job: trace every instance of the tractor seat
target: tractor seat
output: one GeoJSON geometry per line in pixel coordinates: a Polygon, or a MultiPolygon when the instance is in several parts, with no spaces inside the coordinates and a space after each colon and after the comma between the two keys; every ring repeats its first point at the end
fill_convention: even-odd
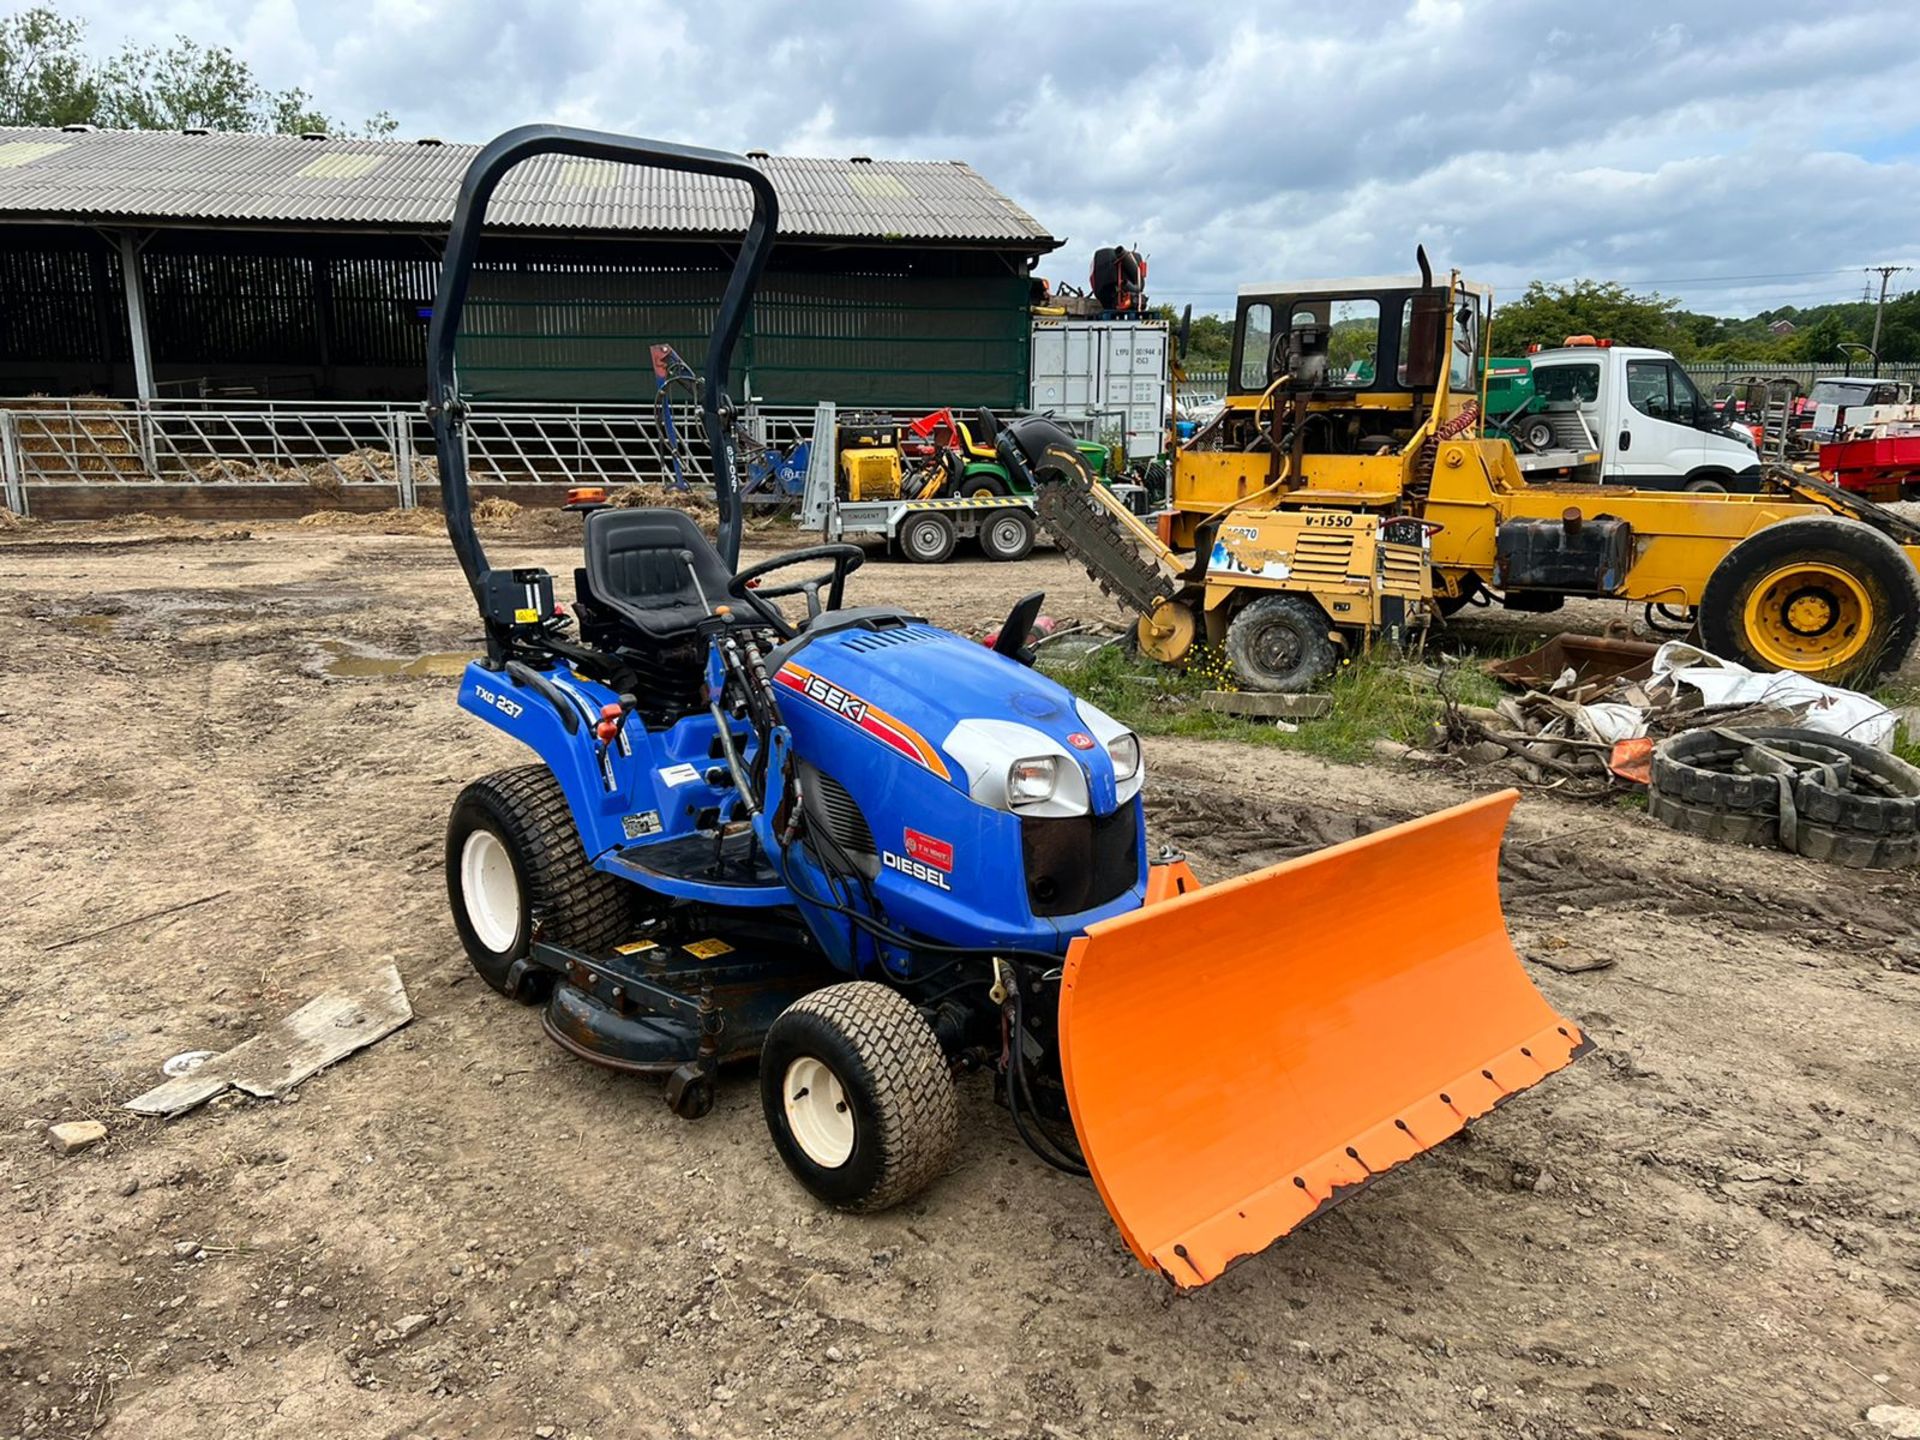
{"type": "Polygon", "coordinates": [[[589,512],[585,524],[585,578],[594,604],[655,645],[682,639],[710,614],[709,606],[725,603],[731,573],[689,514],[674,508],[609,508],[589,512]],[[692,555],[691,574],[681,552],[692,555]]]}
{"type": "Polygon", "coordinates": [[[958,427],[958,436],[961,446],[968,455],[977,459],[993,460],[997,459],[997,451],[991,442],[984,443],[976,439],[971,427],[962,422],[958,427]]]}

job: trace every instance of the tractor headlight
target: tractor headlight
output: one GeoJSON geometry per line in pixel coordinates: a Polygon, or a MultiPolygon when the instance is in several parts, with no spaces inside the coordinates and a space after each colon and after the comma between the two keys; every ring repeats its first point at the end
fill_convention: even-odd
{"type": "Polygon", "coordinates": [[[1014,762],[1008,772],[1007,793],[1009,801],[1015,807],[1045,803],[1053,797],[1058,784],[1059,760],[1057,756],[1042,756],[1021,759],[1014,762]]]}
{"type": "Polygon", "coordinates": [[[964,770],[966,790],[977,804],[1026,818],[1067,818],[1090,813],[1089,772],[1080,757],[1044,731],[1020,722],[1001,719],[970,718],[960,720],[940,743],[940,749],[964,770]]]}
{"type": "Polygon", "coordinates": [[[1138,735],[1086,700],[1076,700],[1076,709],[1087,730],[1105,752],[1112,769],[1117,799],[1124,802],[1132,799],[1142,789],[1144,774],[1142,747],[1138,735]]]}

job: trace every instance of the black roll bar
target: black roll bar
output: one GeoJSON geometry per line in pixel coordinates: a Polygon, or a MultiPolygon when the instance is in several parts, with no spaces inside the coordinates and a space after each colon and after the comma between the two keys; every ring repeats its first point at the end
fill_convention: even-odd
{"type": "Polygon", "coordinates": [[[443,504],[450,539],[484,613],[488,563],[474,527],[464,450],[460,442],[465,407],[458,394],[455,347],[488,204],[501,179],[517,165],[537,155],[555,153],[737,180],[751,187],[754,209],[718,308],[705,365],[701,410],[711,452],[719,522],[719,550],[729,569],[737,568],[742,518],[734,486],[731,405],[726,389],[731,357],[777,230],[778,200],[768,177],[743,157],[726,152],[555,125],[528,125],[505,132],[484,147],[469,166],[462,181],[449,233],[428,332],[428,410],[436,442],[443,504]]]}

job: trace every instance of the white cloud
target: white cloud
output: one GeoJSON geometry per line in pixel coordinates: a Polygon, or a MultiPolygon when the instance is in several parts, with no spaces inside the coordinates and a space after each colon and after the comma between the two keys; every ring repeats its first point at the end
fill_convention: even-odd
{"type": "Polygon", "coordinates": [[[272,87],[301,85],[343,121],[390,109],[406,134],[477,140],[523,120],[558,120],[731,148],[968,160],[1071,243],[1044,271],[1076,280],[1095,245],[1134,240],[1151,252],[1151,287],[1159,297],[1216,309],[1245,278],[1407,270],[1415,243],[1510,290],[1533,277],[1655,282],[1699,308],[1731,313],[1857,294],[1854,266],[1919,252],[1920,31],[1889,23],[1884,4],[1850,0],[1778,15],[1740,0],[1672,7],[1641,0],[1572,9],[1513,0],[1316,3],[1252,10],[1222,5],[836,0],[713,0],[691,7],[598,0],[78,0],[98,44],[162,40],[178,29],[238,49],[272,87]]]}

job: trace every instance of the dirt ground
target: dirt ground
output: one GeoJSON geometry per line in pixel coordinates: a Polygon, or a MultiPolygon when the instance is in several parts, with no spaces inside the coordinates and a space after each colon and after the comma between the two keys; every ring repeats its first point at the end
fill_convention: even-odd
{"type": "MultiPolygon", "coordinates": [[[[1868,1406],[1920,1403],[1920,1143],[1920,960],[1915,881],[1687,840],[1628,808],[1528,797],[1518,809],[1501,872],[1511,928],[1548,998],[1590,1030],[1597,1052],[1203,1291],[1183,1297],[1129,1258],[1091,1188],[1034,1160],[976,1080],[962,1091],[963,1141],[953,1172],[917,1203],[871,1219],[822,1211],[781,1170],[745,1076],[696,1124],[672,1118],[653,1084],[593,1069],[545,1041],[535,1015],[488,992],[459,955],[440,878],[443,819],[462,783],[522,758],[511,743],[454,708],[449,672],[477,627],[443,541],[363,530],[253,525],[251,537],[33,526],[0,542],[0,1087],[0,1436],[634,1436],[1405,1437],[1827,1437],[1870,1434],[1868,1406]],[[390,955],[408,983],[416,1022],[274,1103],[241,1099],[160,1124],[120,1110],[177,1051],[227,1048],[325,987],[390,955]],[[104,1145],[60,1159],[42,1129],[89,1117],[112,1128],[104,1145]]],[[[1461,799],[1451,781],[1215,742],[1148,742],[1153,837],[1182,847],[1215,879],[1461,799]]],[[[1090,584],[1051,555],[1020,567],[867,565],[853,598],[901,601],[978,634],[1032,581],[1067,618],[1106,613],[1090,584]]],[[[573,556],[552,542],[494,541],[497,557],[570,571],[573,556]]],[[[1143,1025],[1141,1044],[1194,1044],[1143,1025]]]]}

